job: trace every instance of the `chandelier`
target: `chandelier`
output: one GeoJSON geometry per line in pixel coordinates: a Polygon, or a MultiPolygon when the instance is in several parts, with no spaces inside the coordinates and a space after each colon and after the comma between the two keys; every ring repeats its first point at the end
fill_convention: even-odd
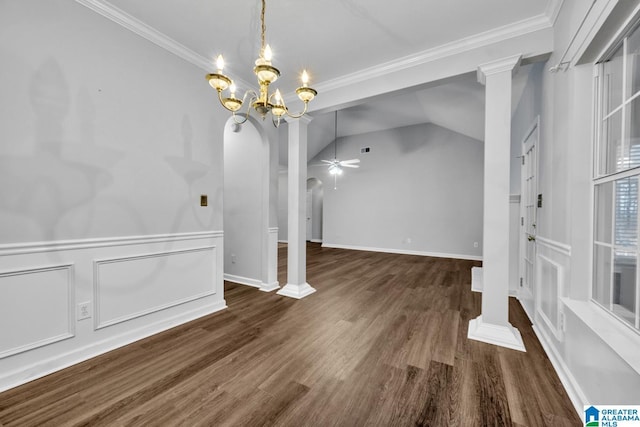
{"type": "Polygon", "coordinates": [[[259,93],[252,89],[247,90],[241,100],[236,97],[236,86],[231,78],[223,74],[224,62],[222,55],[218,56],[216,62],[217,72],[205,75],[208,82],[217,92],[221,105],[232,113],[235,122],[241,124],[247,121],[253,108],[264,120],[268,113],[271,113],[273,123],[277,128],[281,119],[285,115],[292,118],[300,118],[307,112],[308,104],[317,95],[317,91],[308,86],[309,78],[307,71],[303,71],[301,76],[302,86],[296,89],[297,96],[304,104],[303,110],[295,114],[291,114],[278,88],[273,94],[269,92],[269,85],[276,81],[280,75],[280,71],[271,65],[272,53],[270,46],[265,43],[265,18],[266,0],[262,0],[261,21],[261,44],[260,53],[253,70],[257,78],[259,86],[259,93]],[[240,112],[243,105],[247,105],[245,113],[240,112]],[[229,97],[222,93],[228,89],[229,97]]]}

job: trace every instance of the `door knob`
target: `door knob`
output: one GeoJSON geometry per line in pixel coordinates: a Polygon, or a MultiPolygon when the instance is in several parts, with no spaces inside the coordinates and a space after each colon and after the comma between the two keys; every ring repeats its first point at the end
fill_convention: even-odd
{"type": "Polygon", "coordinates": [[[531,235],[528,235],[528,241],[534,241],[536,240],[535,236],[531,235]]]}

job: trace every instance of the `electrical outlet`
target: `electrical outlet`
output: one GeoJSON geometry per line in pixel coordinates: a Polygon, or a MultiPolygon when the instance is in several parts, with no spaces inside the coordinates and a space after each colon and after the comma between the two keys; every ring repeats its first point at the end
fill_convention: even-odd
{"type": "Polygon", "coordinates": [[[231,254],[231,263],[234,264],[236,263],[236,254],[231,254]]]}
{"type": "Polygon", "coordinates": [[[566,325],[566,321],[564,312],[560,311],[562,312],[559,312],[559,329],[563,332],[565,332],[566,325]]]}
{"type": "Polygon", "coordinates": [[[86,301],[88,302],[83,302],[78,304],[77,309],[77,321],[81,320],[88,319],[92,317],[92,305],[90,301],[86,301]]]}
{"type": "Polygon", "coordinates": [[[478,248],[479,244],[478,242],[474,242],[474,245],[473,243],[474,248],[478,248]]]}

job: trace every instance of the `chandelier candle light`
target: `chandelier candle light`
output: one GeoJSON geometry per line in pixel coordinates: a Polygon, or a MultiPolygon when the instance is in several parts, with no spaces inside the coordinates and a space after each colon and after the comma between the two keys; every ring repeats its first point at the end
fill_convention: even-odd
{"type": "Polygon", "coordinates": [[[259,93],[252,89],[247,90],[242,99],[236,97],[236,86],[230,78],[223,74],[224,62],[222,55],[218,56],[216,62],[217,72],[205,75],[208,82],[217,92],[219,100],[223,107],[232,112],[235,122],[241,124],[248,120],[252,106],[263,119],[271,111],[273,124],[277,127],[280,123],[281,118],[285,115],[292,118],[300,118],[307,112],[308,104],[317,94],[316,90],[308,86],[309,76],[305,69],[301,76],[302,86],[296,89],[297,97],[305,104],[302,112],[295,114],[290,113],[278,88],[274,93],[269,94],[269,85],[277,80],[280,75],[280,71],[271,65],[272,53],[270,46],[265,43],[265,18],[266,0],[262,0],[261,23],[261,43],[260,56],[255,62],[254,72],[257,77],[259,85],[259,93]],[[239,119],[237,113],[249,98],[248,107],[239,119]],[[224,96],[222,91],[229,90],[229,96],[224,96]]]}

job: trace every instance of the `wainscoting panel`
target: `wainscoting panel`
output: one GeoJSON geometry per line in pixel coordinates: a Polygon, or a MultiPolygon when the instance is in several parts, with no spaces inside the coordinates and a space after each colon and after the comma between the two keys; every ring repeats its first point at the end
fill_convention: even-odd
{"type": "Polygon", "coordinates": [[[0,272],[0,358],[6,357],[69,338],[74,336],[74,308],[73,264],[37,267],[26,269],[0,272]]]}
{"type": "Polygon", "coordinates": [[[537,280],[536,287],[537,291],[536,300],[536,310],[539,317],[553,333],[558,340],[562,340],[562,332],[563,326],[561,322],[560,298],[562,297],[563,293],[564,274],[563,267],[545,256],[538,254],[536,265],[536,276],[537,280]]]}
{"type": "Polygon", "coordinates": [[[189,301],[211,295],[216,293],[214,278],[215,272],[216,246],[209,246],[194,249],[173,251],[99,260],[94,261],[96,324],[98,329],[128,320],[189,301]]]}
{"type": "Polygon", "coordinates": [[[142,236],[129,236],[74,240],[0,244],[0,391],[16,386],[95,356],[225,308],[223,274],[223,232],[208,231],[142,236]],[[85,309],[80,316],[80,307],[85,309]]]}

